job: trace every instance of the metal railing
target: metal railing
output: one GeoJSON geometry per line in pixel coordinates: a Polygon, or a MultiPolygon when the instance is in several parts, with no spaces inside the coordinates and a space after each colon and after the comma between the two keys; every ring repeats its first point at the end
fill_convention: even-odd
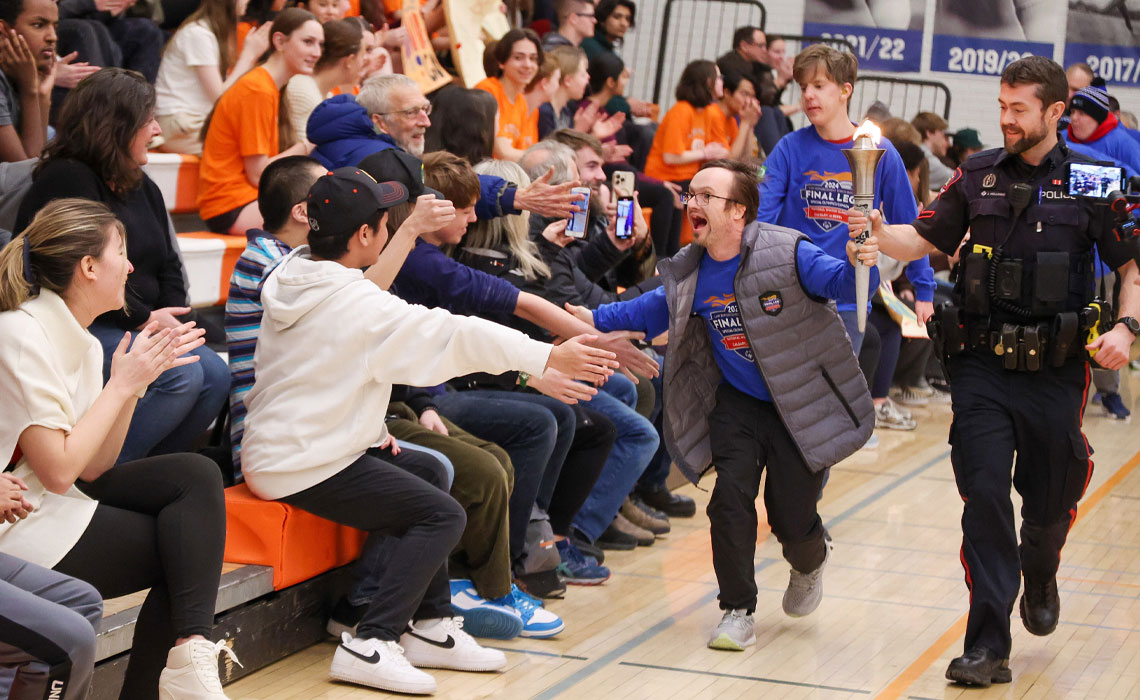
{"type": "Polygon", "coordinates": [[[871,75],[858,77],[850,103],[849,113],[853,119],[860,119],[875,102],[882,102],[888,109],[892,116],[899,117],[909,121],[919,112],[930,112],[941,114],[943,118],[949,120],[951,99],[949,87],[940,82],[926,80],[899,78],[890,76],[871,75]]]}

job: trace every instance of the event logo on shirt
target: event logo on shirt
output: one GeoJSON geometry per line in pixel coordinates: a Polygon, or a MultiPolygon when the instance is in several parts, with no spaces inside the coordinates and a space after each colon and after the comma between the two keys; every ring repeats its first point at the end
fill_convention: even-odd
{"type": "Polygon", "coordinates": [[[734,294],[727,294],[723,296],[711,296],[703,302],[713,309],[709,316],[710,324],[719,337],[724,349],[733,352],[750,364],[754,359],[745,334],[737,302],[734,294]]]}
{"type": "Polygon", "coordinates": [[[853,204],[852,183],[852,176],[850,172],[820,172],[813,170],[803,173],[809,179],[799,194],[806,205],[804,211],[805,215],[824,231],[829,232],[837,226],[847,224],[847,212],[853,204]]]}

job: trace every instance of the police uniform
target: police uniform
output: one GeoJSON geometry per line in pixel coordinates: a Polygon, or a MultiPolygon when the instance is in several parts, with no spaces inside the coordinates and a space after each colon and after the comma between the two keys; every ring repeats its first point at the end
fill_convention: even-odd
{"type": "Polygon", "coordinates": [[[1010,619],[1023,571],[1028,594],[1042,596],[1047,584],[1054,585],[1060,552],[1092,473],[1092,451],[1080,430],[1090,377],[1082,312],[1094,296],[1093,245],[1113,270],[1131,259],[1113,233],[1113,219],[1108,207],[1068,195],[1066,176],[1069,162],[1095,162],[1060,143],[1035,167],[1001,149],[986,150],[969,158],[913,224],[920,236],[948,255],[955,254],[969,229],[952,306],[938,309],[951,384],[953,415],[950,438],[956,483],[964,501],[962,559],[971,599],[965,650],[983,646],[1001,659],[1008,658],[1011,644],[1010,619]],[[1011,481],[1023,498],[1021,540],[1019,548],[1010,495],[1011,481]],[[1031,185],[1029,200],[1019,212],[1012,189],[1017,182],[1031,185]]]}

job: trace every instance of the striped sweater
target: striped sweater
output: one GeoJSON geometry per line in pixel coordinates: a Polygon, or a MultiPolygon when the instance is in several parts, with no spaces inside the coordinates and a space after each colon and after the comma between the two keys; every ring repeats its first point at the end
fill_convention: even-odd
{"type": "Polygon", "coordinates": [[[235,472],[241,469],[241,443],[244,432],[246,409],[243,399],[255,382],[254,355],[263,313],[261,298],[261,284],[264,277],[277,261],[285,257],[292,249],[268,233],[259,229],[251,229],[247,233],[248,245],[237,262],[231,279],[224,320],[231,377],[230,402],[232,455],[235,472]]]}

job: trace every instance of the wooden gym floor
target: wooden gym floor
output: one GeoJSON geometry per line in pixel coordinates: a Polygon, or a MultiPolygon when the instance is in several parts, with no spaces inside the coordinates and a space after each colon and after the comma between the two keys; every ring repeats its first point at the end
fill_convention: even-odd
{"type": "MultiPolygon", "coordinates": [[[[668,698],[714,698],[923,700],[961,698],[1140,698],[1140,517],[1140,434],[1133,425],[1108,420],[1099,406],[1088,408],[1084,430],[1095,450],[1095,471],[1064,552],[1059,577],[1062,605],[1061,624],[1052,636],[1038,639],[1024,630],[1015,610],[1013,620],[1012,684],[981,690],[948,685],[943,676],[948,661],[961,652],[968,596],[959,560],[961,502],[954,485],[946,440],[950,413],[948,404],[914,409],[920,428],[910,433],[879,431],[881,447],[861,452],[834,468],[820,511],[836,545],[825,574],[824,602],[812,616],[797,620],[783,616],[780,606],[789,570],[762,518],[755,567],[760,596],[756,613],[757,645],[740,654],[706,649],[707,635],[719,620],[706,515],[707,493],[687,485],[683,490],[700,504],[696,518],[673,520],[673,531],[650,547],[606,555],[614,576],[602,587],[571,587],[564,600],[547,602],[566,622],[566,630],[554,639],[489,642],[508,653],[509,669],[496,675],[434,671],[441,698],[664,700],[668,698]]],[[[232,700],[364,699],[384,696],[380,692],[325,681],[334,645],[332,640],[312,647],[225,688],[232,700]]],[[[1126,371],[1133,386],[1140,375],[1126,371]]]]}

